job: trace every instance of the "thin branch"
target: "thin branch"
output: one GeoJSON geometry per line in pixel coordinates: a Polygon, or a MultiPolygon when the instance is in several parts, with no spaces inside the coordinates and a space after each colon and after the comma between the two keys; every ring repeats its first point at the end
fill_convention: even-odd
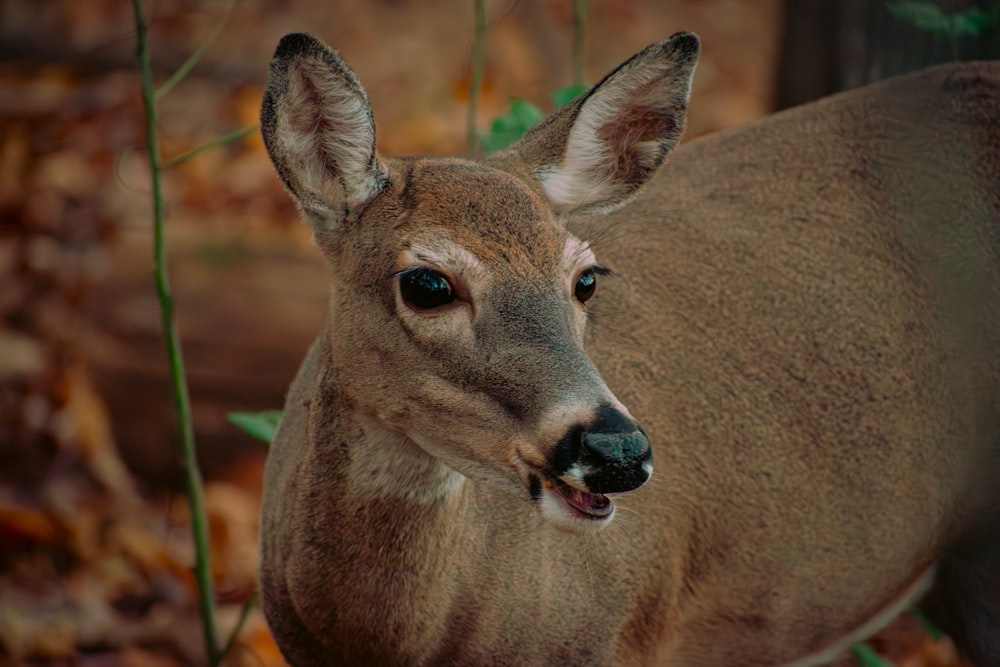
{"type": "Polygon", "coordinates": [[[482,84],[485,61],[486,18],[485,5],[485,0],[475,0],[475,18],[474,37],[472,49],[472,68],[469,92],[469,100],[467,112],[466,152],[471,155],[478,155],[480,149],[476,124],[478,105],[482,84]]]}
{"type": "Polygon", "coordinates": [[[254,123],[254,125],[245,127],[230,133],[219,138],[205,143],[165,161],[162,165],[163,170],[171,169],[205,151],[239,141],[253,133],[258,129],[259,125],[254,123]]]}
{"type": "Polygon", "coordinates": [[[155,92],[154,100],[158,100],[171,91],[177,84],[181,82],[200,60],[218,38],[231,16],[235,4],[227,11],[209,36],[185,61],[155,92]]]}
{"type": "Polygon", "coordinates": [[[586,32],[587,0],[573,0],[573,14],[574,32],[572,58],[572,83],[579,86],[584,84],[585,77],[584,56],[586,32]]]}
{"type": "Polygon", "coordinates": [[[254,604],[256,603],[258,596],[258,592],[254,591],[245,602],[242,607],[240,615],[227,640],[222,650],[221,656],[228,655],[234,646],[254,604]]]}
{"type": "Polygon", "coordinates": [[[132,0],[134,10],[137,36],[137,55],[146,125],[146,145],[151,171],[154,246],[153,251],[153,279],[161,311],[161,322],[169,369],[180,440],[180,451],[185,474],[185,480],[195,551],[194,573],[198,591],[198,603],[203,629],[205,649],[209,665],[215,667],[221,659],[217,638],[208,536],[208,526],[205,512],[201,478],[196,459],[191,410],[179,337],[174,318],[174,304],[167,274],[166,252],[164,238],[164,205],[161,189],[161,166],[156,129],[155,96],[152,71],[147,44],[147,28],[143,14],[142,0],[132,0]]]}

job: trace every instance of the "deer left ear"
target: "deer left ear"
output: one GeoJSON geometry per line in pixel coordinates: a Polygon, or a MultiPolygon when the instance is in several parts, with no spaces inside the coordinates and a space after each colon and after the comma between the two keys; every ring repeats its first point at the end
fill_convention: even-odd
{"type": "Polygon", "coordinates": [[[318,40],[304,33],[291,33],[282,38],[273,56],[261,110],[261,130],[265,145],[279,176],[317,232],[334,228],[358,215],[382,190],[387,180],[387,173],[376,151],[374,122],[367,97],[355,74],[337,54],[318,40]]]}
{"type": "Polygon", "coordinates": [[[621,65],[588,93],[560,110],[534,128],[512,147],[522,162],[533,171],[554,209],[559,212],[608,211],[624,204],[654,173],[682,137],[693,74],[699,56],[699,40],[693,33],[677,33],[668,39],[648,47],[621,65]]]}

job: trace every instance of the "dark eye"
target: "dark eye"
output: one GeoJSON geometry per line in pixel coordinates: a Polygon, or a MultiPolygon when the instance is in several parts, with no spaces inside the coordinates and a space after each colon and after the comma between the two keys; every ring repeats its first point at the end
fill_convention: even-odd
{"type": "Polygon", "coordinates": [[[438,272],[431,269],[417,268],[406,271],[400,275],[400,290],[403,300],[412,307],[423,310],[431,309],[451,303],[456,298],[453,289],[445,277],[438,272]]]}
{"type": "Polygon", "coordinates": [[[596,290],[596,277],[595,273],[592,269],[588,269],[581,274],[575,286],[575,296],[581,303],[585,302],[592,297],[596,290]]]}

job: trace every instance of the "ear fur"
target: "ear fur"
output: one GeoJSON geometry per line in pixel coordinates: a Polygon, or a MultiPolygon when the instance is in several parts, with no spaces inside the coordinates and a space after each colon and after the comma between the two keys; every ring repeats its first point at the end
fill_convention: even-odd
{"type": "Polygon", "coordinates": [[[357,217],[363,209],[385,186],[387,173],[376,152],[374,122],[366,94],[355,75],[338,54],[308,34],[292,33],[282,38],[273,56],[261,110],[261,130],[266,147],[278,174],[301,208],[306,219],[314,224],[337,224],[357,217]]]}
{"type": "Polygon", "coordinates": [[[683,133],[692,77],[699,54],[699,40],[693,33],[677,33],[666,40],[648,47],[628,60],[583,96],[558,111],[528,133],[512,149],[534,173],[554,208],[559,212],[606,211],[619,207],[635,194],[662,163],[667,153],[675,147],[683,133]]]}

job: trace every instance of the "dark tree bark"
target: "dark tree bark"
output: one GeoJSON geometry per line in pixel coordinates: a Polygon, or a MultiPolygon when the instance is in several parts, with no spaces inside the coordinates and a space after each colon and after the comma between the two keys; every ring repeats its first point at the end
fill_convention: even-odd
{"type": "Polygon", "coordinates": [[[895,17],[887,8],[896,0],[786,0],[786,22],[775,101],[776,108],[785,108],[892,76],[955,60],[1000,59],[1000,3],[996,0],[936,0],[946,14],[976,8],[993,17],[993,23],[978,35],[938,35],[895,17]]]}

